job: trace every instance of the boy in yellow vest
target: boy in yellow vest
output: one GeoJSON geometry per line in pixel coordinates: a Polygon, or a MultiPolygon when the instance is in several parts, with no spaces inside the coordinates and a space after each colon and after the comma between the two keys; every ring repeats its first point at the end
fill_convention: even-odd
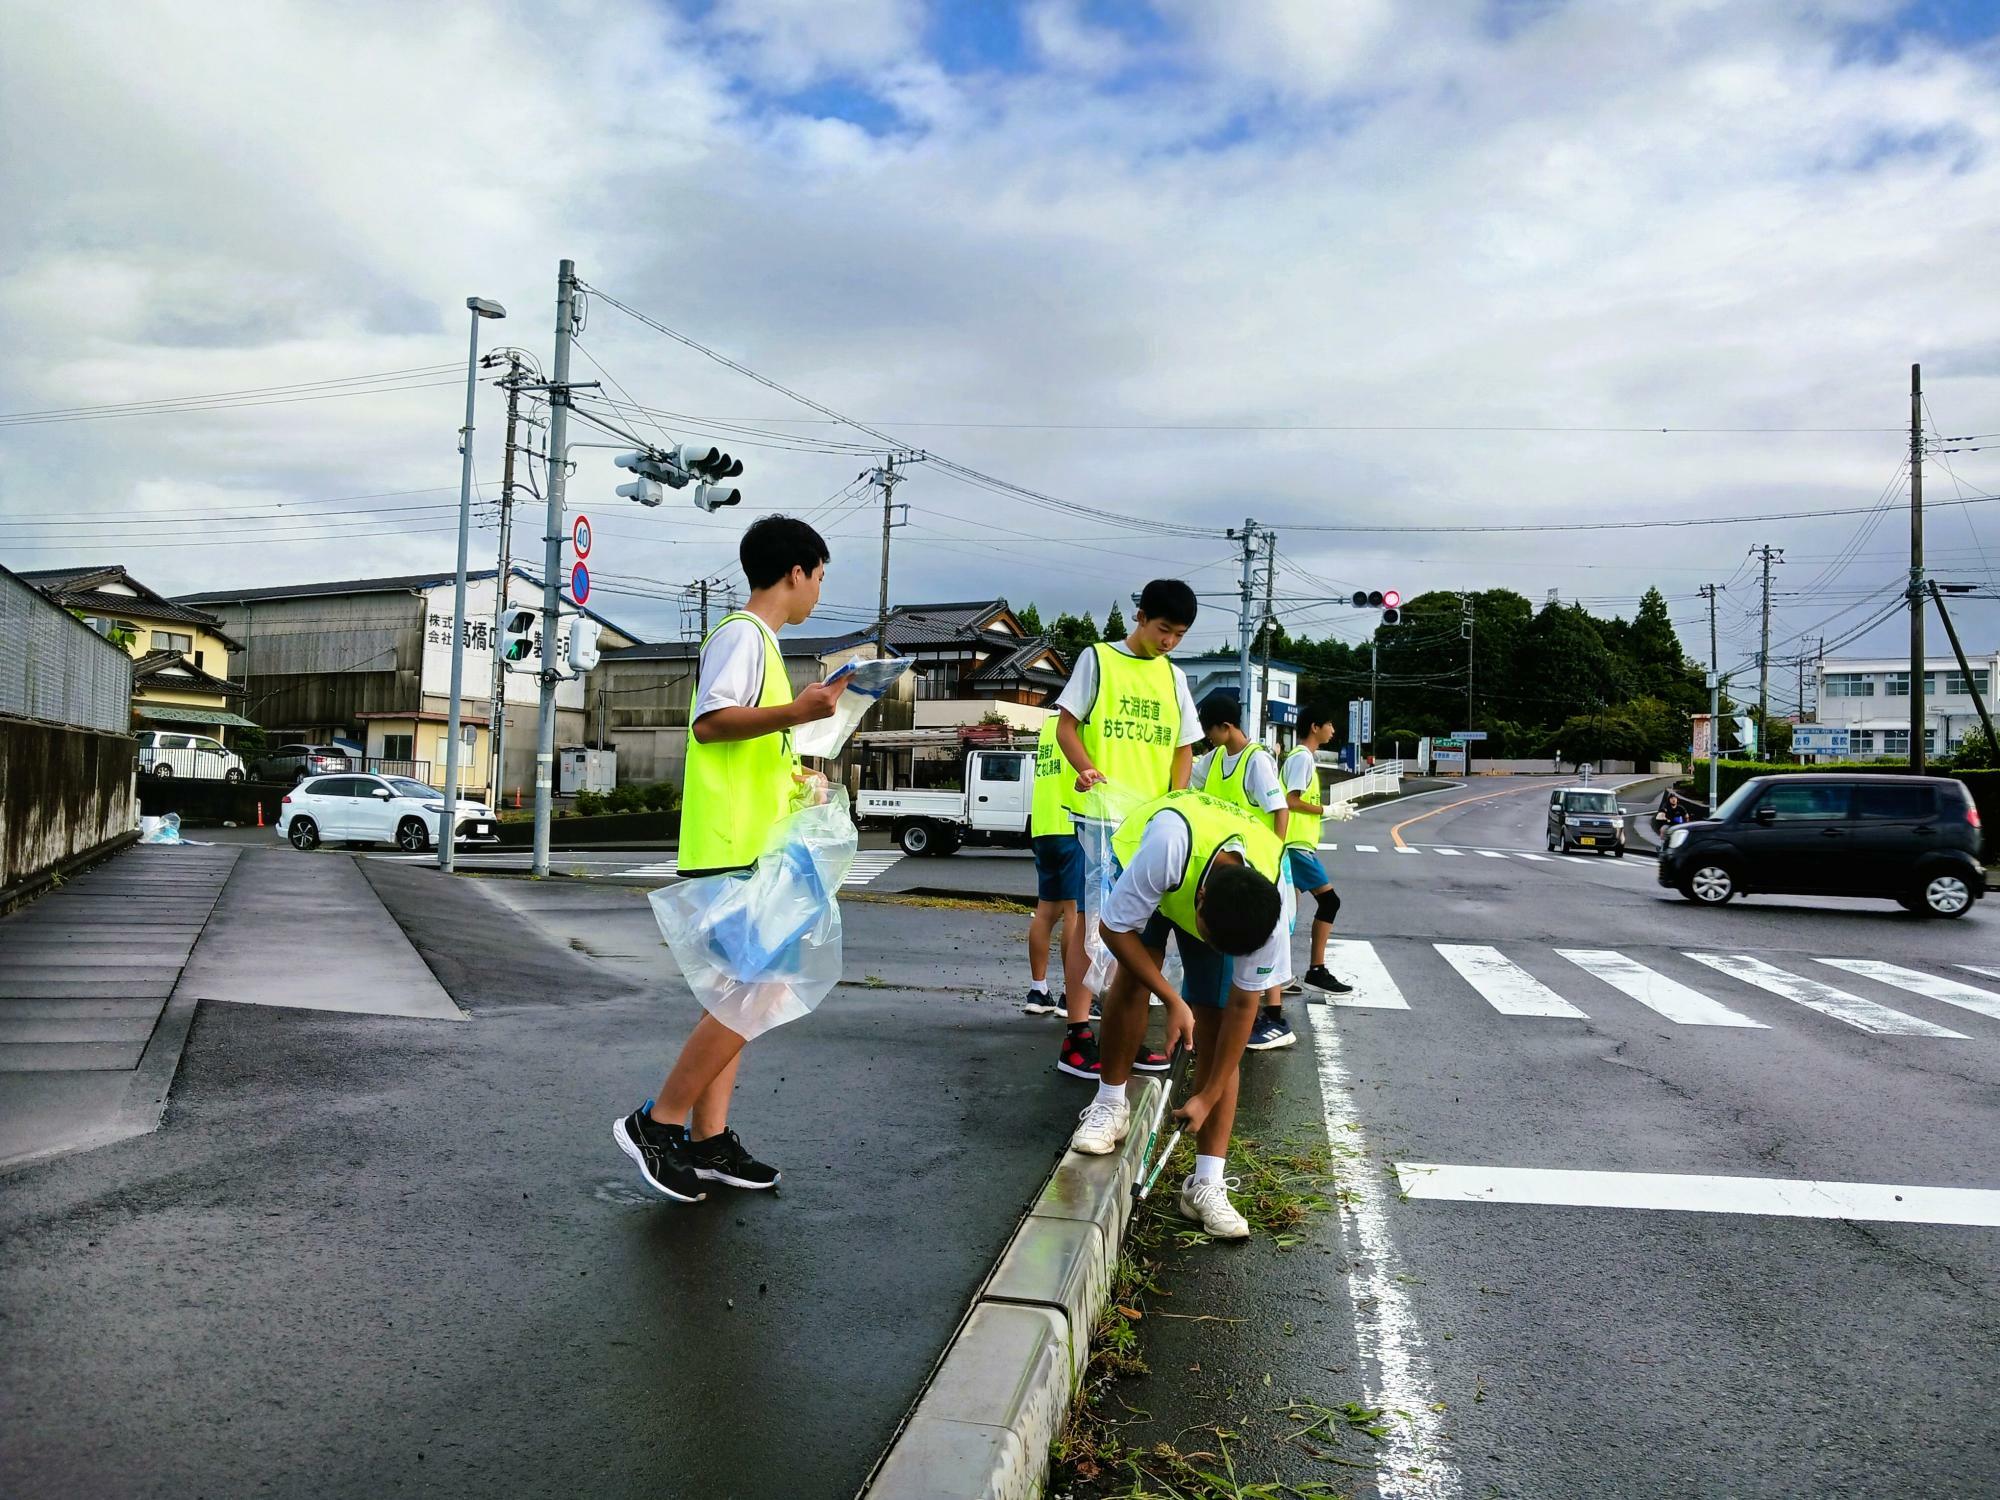
{"type": "Polygon", "coordinates": [[[1241,1058],[1259,1004],[1288,942],[1277,883],[1283,846],[1269,828],[1242,809],[1195,791],[1181,790],[1157,798],[1128,816],[1112,837],[1113,851],[1121,868],[1101,917],[1101,931],[1119,966],[1103,997],[1104,1064],[1098,1090],[1070,1141],[1073,1150],[1106,1155],[1130,1132],[1131,1111],[1126,1098],[1131,1051],[1145,1032],[1149,994],[1161,996],[1169,1008],[1168,1041],[1194,1043],[1196,1059],[1195,1091],[1178,1113],[1196,1133],[1196,1169],[1180,1187],[1179,1211],[1217,1238],[1247,1238],[1248,1225],[1230,1201],[1223,1172],[1236,1104],[1241,1058]],[[1184,996],[1168,984],[1157,962],[1172,934],[1185,967],[1184,996]]]}
{"type": "MultiPolygon", "coordinates": [[[[1325,963],[1328,941],[1341,904],[1318,851],[1325,809],[1316,758],[1318,752],[1330,744],[1336,733],[1332,707],[1325,704],[1308,704],[1302,713],[1303,738],[1283,762],[1282,777],[1292,817],[1285,840],[1291,884],[1297,892],[1311,895],[1317,904],[1311,932],[1310,965],[1302,981],[1315,989],[1334,994],[1352,993],[1352,986],[1331,974],[1325,963]]],[[[1286,992],[1299,993],[1303,986],[1295,983],[1286,992]]]]}
{"type": "MultiPolygon", "coordinates": [[[[1241,807],[1272,829],[1282,843],[1287,840],[1291,813],[1275,757],[1266,746],[1250,741],[1242,729],[1238,694],[1224,689],[1207,694],[1200,704],[1200,721],[1212,749],[1196,763],[1190,784],[1209,795],[1241,807]]],[[[1273,1050],[1294,1045],[1297,1037],[1282,1013],[1283,989],[1292,979],[1289,941],[1263,1000],[1246,1046],[1249,1051],[1273,1050]]],[[[1292,914],[1290,881],[1280,880],[1280,891],[1285,900],[1284,927],[1289,937],[1292,914]]]]}
{"type": "MultiPolygon", "coordinates": [[[[702,642],[690,722],[677,867],[683,876],[715,875],[749,869],[761,855],[774,825],[789,813],[802,774],[791,748],[790,729],[833,715],[842,684],[817,683],[793,695],[775,632],[806,621],[819,600],[829,552],[822,537],[804,521],[773,514],[752,524],[741,539],[738,555],[751,590],[745,610],[727,615],[702,642]]],[[[774,1188],[781,1173],[751,1156],[726,1121],[744,1039],[704,1013],[651,1105],[614,1122],[613,1137],[651,1187],[677,1202],[700,1201],[712,1181],[750,1190],[774,1188]]]]}

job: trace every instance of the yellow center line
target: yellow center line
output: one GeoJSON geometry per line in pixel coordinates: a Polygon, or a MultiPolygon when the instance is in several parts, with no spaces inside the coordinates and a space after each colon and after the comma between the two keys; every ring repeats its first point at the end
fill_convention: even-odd
{"type": "Polygon", "coordinates": [[[1539,783],[1527,787],[1513,788],[1460,799],[1456,802],[1435,808],[1392,826],[1390,833],[1395,848],[1408,848],[1402,837],[1402,830],[1418,822],[1474,803],[1501,797],[1520,795],[1537,790],[1546,790],[1546,783],[1539,783]]]}

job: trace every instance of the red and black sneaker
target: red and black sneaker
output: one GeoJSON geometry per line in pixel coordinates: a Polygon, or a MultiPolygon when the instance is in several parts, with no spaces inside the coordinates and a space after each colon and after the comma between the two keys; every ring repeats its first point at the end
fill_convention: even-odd
{"type": "Polygon", "coordinates": [[[1133,1068],[1137,1071],[1151,1073],[1163,1073],[1169,1070],[1171,1059],[1168,1054],[1154,1050],[1142,1043],[1133,1062],[1133,1068]]]}
{"type": "Polygon", "coordinates": [[[1100,1063],[1098,1041],[1088,1024],[1068,1025],[1059,1051],[1057,1067],[1060,1072],[1079,1078],[1095,1081],[1100,1077],[1100,1063]]]}

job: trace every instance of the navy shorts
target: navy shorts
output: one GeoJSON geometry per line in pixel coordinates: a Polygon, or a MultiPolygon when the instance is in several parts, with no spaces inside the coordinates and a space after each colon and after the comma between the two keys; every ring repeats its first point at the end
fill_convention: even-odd
{"type": "Polygon", "coordinates": [[[1303,847],[1293,846],[1286,850],[1290,866],[1291,882],[1295,889],[1302,892],[1313,892],[1331,883],[1318,852],[1303,847]]]}
{"type": "Polygon", "coordinates": [[[1198,937],[1182,930],[1163,914],[1156,912],[1141,933],[1142,941],[1149,950],[1164,953],[1168,937],[1172,936],[1183,966],[1182,998],[1192,1007],[1222,1009],[1226,1007],[1233,971],[1233,959],[1220,953],[1198,937]]]}
{"type": "Polygon", "coordinates": [[[1031,840],[1036,869],[1038,900],[1046,902],[1077,902],[1082,900],[1084,877],[1084,857],[1079,838],[1074,833],[1036,837],[1031,840]]]}

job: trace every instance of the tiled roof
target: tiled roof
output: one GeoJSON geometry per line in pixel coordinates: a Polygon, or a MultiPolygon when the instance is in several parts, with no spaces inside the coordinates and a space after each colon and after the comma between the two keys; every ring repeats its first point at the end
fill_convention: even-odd
{"type": "MultiPolygon", "coordinates": [[[[454,580],[455,570],[367,579],[260,587],[238,590],[206,590],[176,596],[180,602],[199,604],[225,604],[357,593],[411,592],[454,580]]],[[[483,581],[494,577],[498,569],[468,570],[467,581],[483,581]]]]}
{"type": "Polygon", "coordinates": [[[1046,636],[1029,639],[1004,655],[995,654],[974,676],[975,681],[997,680],[1015,676],[1038,679],[1058,683],[1066,679],[1068,673],[1061,668],[1031,667],[1031,663],[1044,654],[1052,652],[1060,664],[1061,655],[1046,636]]]}
{"type": "Polygon", "coordinates": [[[240,644],[222,633],[216,617],[156,593],[131,575],[121,564],[94,567],[39,570],[18,574],[59,606],[101,616],[125,615],[151,621],[162,620],[197,625],[222,638],[231,648],[240,644]],[[121,583],[135,591],[132,595],[110,592],[103,586],[121,583]]]}
{"type": "Polygon", "coordinates": [[[135,687],[157,679],[171,679],[174,686],[229,696],[240,696],[246,691],[241,685],[215,676],[196,666],[177,652],[162,651],[149,653],[135,660],[133,672],[135,687]]]}
{"type": "MultiPolygon", "coordinates": [[[[699,658],[699,641],[677,640],[642,644],[621,648],[611,647],[603,649],[600,654],[605,661],[690,661],[699,658]]],[[[865,632],[836,636],[779,636],[781,651],[786,658],[816,658],[866,639],[865,632]]]]}

